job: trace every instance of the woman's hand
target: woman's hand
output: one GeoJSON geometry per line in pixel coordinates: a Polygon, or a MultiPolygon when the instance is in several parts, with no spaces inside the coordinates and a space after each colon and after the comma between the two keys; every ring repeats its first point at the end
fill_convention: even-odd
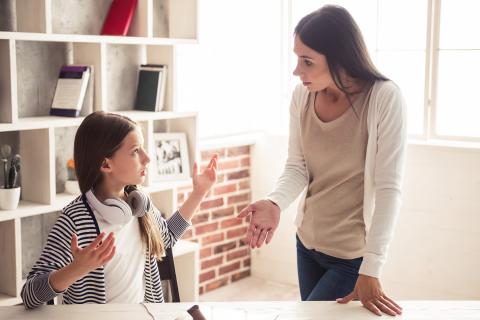
{"type": "Polygon", "coordinates": [[[197,163],[194,163],[193,172],[193,192],[198,194],[205,195],[216,181],[217,175],[217,161],[218,155],[214,154],[212,157],[208,165],[199,176],[198,171],[197,163]]]}
{"type": "Polygon", "coordinates": [[[272,202],[268,200],[259,200],[249,205],[240,212],[237,218],[243,218],[251,214],[250,224],[248,229],[246,239],[252,249],[256,247],[260,249],[264,242],[268,244],[271,240],[278,226],[280,218],[280,208],[272,202]]]}
{"type": "Polygon", "coordinates": [[[73,269],[80,275],[85,275],[94,270],[104,265],[112,259],[116,251],[114,240],[114,234],[111,232],[103,242],[102,241],[106,233],[102,232],[89,245],[84,248],[78,247],[78,240],[76,234],[72,234],[71,245],[71,249],[74,260],[71,264],[72,271],[73,269]]]}
{"type": "Polygon", "coordinates": [[[360,300],[363,306],[375,314],[380,316],[382,315],[381,311],[391,316],[400,315],[402,312],[402,308],[384,293],[378,278],[368,276],[360,274],[358,278],[353,292],[342,298],[337,299],[337,302],[344,304],[349,302],[354,299],[360,300]]]}

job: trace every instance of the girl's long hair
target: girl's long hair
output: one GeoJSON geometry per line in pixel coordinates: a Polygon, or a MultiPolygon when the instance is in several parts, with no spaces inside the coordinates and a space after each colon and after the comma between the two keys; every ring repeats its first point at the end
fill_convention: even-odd
{"type": "MultiPolygon", "coordinates": [[[[74,156],[75,170],[81,191],[84,195],[88,190],[94,188],[102,182],[103,177],[100,169],[105,158],[111,158],[121,146],[124,139],[129,133],[137,128],[137,124],[127,117],[116,114],[100,111],[92,113],[85,118],[76,132],[74,144],[74,156]]],[[[150,254],[160,259],[163,255],[165,250],[159,227],[152,212],[147,212],[143,217],[139,218],[139,222],[142,240],[149,249],[150,254]]]]}

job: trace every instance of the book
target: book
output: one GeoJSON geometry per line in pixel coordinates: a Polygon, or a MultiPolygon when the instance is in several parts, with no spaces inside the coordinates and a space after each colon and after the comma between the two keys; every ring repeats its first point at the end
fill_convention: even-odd
{"type": "Polygon", "coordinates": [[[129,28],[137,6],[137,0],[113,0],[111,4],[102,28],[101,35],[119,35],[126,36],[129,28]]]}
{"type": "Polygon", "coordinates": [[[151,111],[162,111],[164,107],[167,70],[167,65],[151,64],[140,65],[136,98],[134,107],[136,110],[151,111]]]}
{"type": "Polygon", "coordinates": [[[90,68],[87,66],[74,66],[71,65],[67,66],[63,66],[60,71],[59,78],[56,85],[55,92],[50,111],[51,115],[75,117],[79,116],[80,112],[82,108],[90,77],[90,68]]]}

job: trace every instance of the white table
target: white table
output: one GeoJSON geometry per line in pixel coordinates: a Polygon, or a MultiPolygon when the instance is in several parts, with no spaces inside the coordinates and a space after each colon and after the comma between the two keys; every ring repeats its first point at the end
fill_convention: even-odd
{"type": "MultiPolygon", "coordinates": [[[[260,302],[234,302],[198,303],[202,312],[208,320],[251,320],[320,319],[343,320],[380,319],[362,307],[359,302],[353,302],[346,305],[341,305],[334,302],[272,302],[262,301],[260,302]]],[[[118,320],[129,319],[144,320],[153,319],[142,304],[115,304],[97,305],[89,304],[87,305],[65,305],[43,306],[34,310],[25,310],[23,306],[0,307],[0,320],[29,320],[48,319],[55,320],[59,319],[78,320],[118,320]]],[[[444,319],[465,320],[480,319],[480,301],[401,301],[404,311],[403,315],[394,319],[431,319],[440,320],[444,319]]],[[[147,304],[146,307],[155,315],[155,319],[174,319],[193,304],[189,303],[181,303],[177,304],[168,303],[164,304],[147,304]]],[[[391,319],[387,315],[385,319],[391,319]]]]}

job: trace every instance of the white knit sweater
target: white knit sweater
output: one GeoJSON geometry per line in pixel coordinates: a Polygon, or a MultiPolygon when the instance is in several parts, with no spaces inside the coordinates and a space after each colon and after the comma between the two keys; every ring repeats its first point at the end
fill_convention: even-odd
{"type": "MultiPolygon", "coordinates": [[[[394,227],[401,203],[401,189],[404,167],[407,125],[406,120],[406,106],[399,88],[391,81],[377,81],[372,88],[367,119],[368,137],[365,166],[363,214],[367,233],[366,245],[364,257],[359,273],[370,276],[379,278],[386,259],[387,249],[393,234],[394,227]]],[[[308,90],[300,83],[294,90],[291,102],[290,113],[290,129],[288,155],[284,170],[277,182],[274,191],[266,197],[278,204],[281,210],[289,206],[303,190],[304,191],[295,222],[296,226],[300,226],[303,218],[303,211],[308,177],[301,142],[300,117],[302,110],[306,105],[308,97],[308,90]]]]}

